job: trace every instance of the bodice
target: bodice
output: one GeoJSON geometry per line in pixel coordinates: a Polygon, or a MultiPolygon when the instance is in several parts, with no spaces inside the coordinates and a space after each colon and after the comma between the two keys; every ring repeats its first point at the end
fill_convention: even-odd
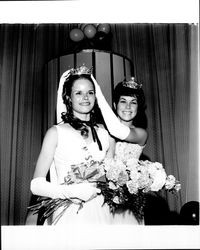
{"type": "Polygon", "coordinates": [[[102,151],[100,151],[97,142],[86,143],[86,140],[81,136],[80,132],[74,129],[68,124],[64,124],[60,125],[56,125],[57,132],[58,136],[58,140],[56,149],[54,157],[54,162],[57,176],[59,184],[64,182],[64,178],[67,174],[67,172],[71,170],[71,165],[83,163],[89,160],[100,161],[104,159],[107,151],[109,147],[109,139],[108,132],[104,129],[100,127],[96,128],[97,133],[102,145],[102,151]]]}
{"type": "Polygon", "coordinates": [[[142,146],[138,144],[136,144],[125,142],[117,142],[116,144],[115,153],[115,157],[123,161],[125,161],[129,159],[134,158],[139,159],[140,155],[141,155],[143,150],[145,146],[146,145],[142,146]]]}

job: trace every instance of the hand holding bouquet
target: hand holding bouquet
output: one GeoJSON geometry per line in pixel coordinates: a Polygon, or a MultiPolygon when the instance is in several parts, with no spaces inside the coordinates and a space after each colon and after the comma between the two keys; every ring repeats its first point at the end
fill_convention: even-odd
{"type": "Polygon", "coordinates": [[[42,214],[40,220],[45,219],[51,216],[58,208],[63,207],[62,211],[54,220],[55,224],[70,205],[74,203],[79,205],[79,208],[77,212],[82,208],[84,203],[92,199],[97,196],[97,194],[102,191],[96,187],[97,180],[98,182],[105,181],[104,163],[91,160],[92,161],[71,166],[71,171],[69,171],[67,175],[64,179],[64,183],[60,185],[68,185],[68,192],[70,198],[60,199],[61,198],[53,199],[46,197],[39,197],[36,204],[27,208],[35,213],[34,214],[38,213],[42,214]]]}

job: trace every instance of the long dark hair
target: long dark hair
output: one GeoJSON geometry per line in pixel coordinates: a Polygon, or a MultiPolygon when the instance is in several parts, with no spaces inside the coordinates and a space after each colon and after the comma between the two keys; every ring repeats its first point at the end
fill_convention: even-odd
{"type": "MultiPolygon", "coordinates": [[[[61,117],[64,123],[68,123],[75,129],[80,131],[82,136],[87,137],[88,135],[88,129],[86,125],[93,126],[94,126],[98,123],[102,123],[102,116],[99,108],[96,101],[95,102],[93,109],[91,110],[90,117],[90,121],[83,121],[74,116],[71,100],[71,94],[73,85],[75,81],[81,79],[85,79],[89,80],[92,84],[94,86],[93,82],[90,75],[86,74],[83,74],[79,75],[70,75],[65,81],[63,86],[63,90],[62,94],[63,102],[66,106],[66,112],[61,113],[61,117]]],[[[94,91],[95,91],[95,87],[94,87],[94,91]]]]}
{"type": "Polygon", "coordinates": [[[137,98],[138,107],[137,114],[134,118],[133,120],[133,124],[134,126],[146,129],[147,127],[147,119],[145,111],[146,109],[145,96],[142,88],[131,88],[123,85],[124,81],[119,83],[118,83],[114,90],[114,102],[117,107],[117,105],[121,96],[133,96],[137,98]]]}

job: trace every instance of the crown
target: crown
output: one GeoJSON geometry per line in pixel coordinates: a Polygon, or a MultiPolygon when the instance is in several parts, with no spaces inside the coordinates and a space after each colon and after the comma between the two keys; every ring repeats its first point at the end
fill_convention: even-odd
{"type": "Polygon", "coordinates": [[[142,84],[138,84],[137,81],[136,83],[134,77],[130,77],[132,78],[128,81],[124,80],[122,83],[123,86],[126,87],[136,89],[140,89],[142,86],[142,84]]]}
{"type": "Polygon", "coordinates": [[[91,69],[87,68],[84,64],[83,66],[81,66],[75,69],[73,67],[70,71],[70,74],[73,75],[83,75],[81,74],[91,75],[92,73],[93,68],[89,68],[91,69]]]}

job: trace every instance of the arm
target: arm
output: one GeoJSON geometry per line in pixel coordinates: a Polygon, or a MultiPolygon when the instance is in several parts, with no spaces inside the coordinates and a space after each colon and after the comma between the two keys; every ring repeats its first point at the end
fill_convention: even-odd
{"type": "Polygon", "coordinates": [[[147,133],[145,129],[133,127],[131,128],[121,123],[120,121],[114,113],[104,97],[100,87],[92,75],[92,79],[95,85],[96,95],[99,106],[102,112],[103,117],[109,131],[111,135],[121,140],[127,141],[128,142],[137,143],[141,145],[144,145],[147,139],[147,133]]]}
{"type": "Polygon", "coordinates": [[[109,148],[106,154],[106,157],[107,159],[114,158],[115,152],[115,148],[116,142],[114,138],[110,136],[109,137],[109,148]]]}
{"type": "Polygon", "coordinates": [[[82,200],[88,200],[95,194],[100,191],[94,187],[92,187],[90,183],[86,183],[67,185],[59,185],[51,183],[46,180],[46,176],[49,169],[53,160],[54,155],[57,144],[57,131],[55,127],[53,127],[48,130],[46,134],[43,142],[41,151],[37,162],[36,167],[33,178],[31,182],[31,189],[32,193],[36,195],[49,197],[54,199],[57,198],[65,199],[66,198],[79,198],[82,200]]]}
{"type": "Polygon", "coordinates": [[[46,177],[46,176],[53,161],[54,156],[57,144],[57,131],[55,127],[51,127],[47,132],[44,138],[41,150],[37,161],[35,171],[33,177],[33,178],[42,177],[46,177]]]}

